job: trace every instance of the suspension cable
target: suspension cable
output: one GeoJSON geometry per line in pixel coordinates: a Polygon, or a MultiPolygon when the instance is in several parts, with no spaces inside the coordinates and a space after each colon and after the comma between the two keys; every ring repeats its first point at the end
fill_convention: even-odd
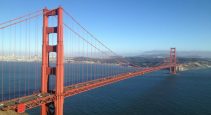
{"type": "Polygon", "coordinates": [[[133,64],[132,64],[127,60],[121,56],[117,54],[109,48],[104,44],[96,37],[83,26],[78,22],[80,21],[78,21],[69,13],[65,10],[64,9],[64,13],[68,16],[80,27],[88,34],[95,40],[99,43],[105,48],[117,57],[122,58],[125,62],[130,64],[132,66],[136,68],[142,68],[140,66],[133,64]]]}
{"type": "Polygon", "coordinates": [[[43,10],[38,10],[36,11],[35,11],[31,13],[29,13],[25,15],[15,18],[5,22],[1,23],[0,24],[1,25],[2,25],[13,22],[14,21],[21,19],[25,17],[30,16],[37,13],[41,12],[43,10]]]}
{"type": "MultiPolygon", "coordinates": [[[[81,39],[86,42],[86,43],[90,45],[102,53],[108,56],[111,56],[106,52],[105,52],[98,48],[87,40],[78,33],[75,31],[70,27],[64,23],[64,26],[71,31],[81,39]]],[[[114,60],[116,60],[121,63],[122,62],[116,59],[114,60]]]]}

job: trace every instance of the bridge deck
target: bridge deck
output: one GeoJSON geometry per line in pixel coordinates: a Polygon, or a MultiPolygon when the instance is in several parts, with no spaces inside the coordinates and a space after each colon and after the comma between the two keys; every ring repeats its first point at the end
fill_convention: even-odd
{"type": "MultiPolygon", "coordinates": [[[[100,78],[95,80],[85,82],[76,84],[69,86],[65,87],[64,92],[64,94],[65,98],[90,90],[96,88],[109,84],[116,82],[133,77],[147,73],[148,73],[159,70],[168,68],[176,65],[163,65],[161,66],[147,68],[134,72],[125,73],[114,76],[104,78],[100,78]]],[[[19,98],[6,101],[0,103],[0,109],[3,110],[16,110],[18,105],[18,104],[23,103],[26,105],[26,109],[29,109],[34,108],[41,105],[42,104],[53,102],[55,97],[54,94],[46,93],[37,93],[35,94],[19,98]]]]}

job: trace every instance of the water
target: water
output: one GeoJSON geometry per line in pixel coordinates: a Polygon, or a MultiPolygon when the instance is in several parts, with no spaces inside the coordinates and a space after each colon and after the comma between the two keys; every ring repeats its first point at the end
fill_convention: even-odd
{"type": "MultiPolygon", "coordinates": [[[[152,73],[142,76],[140,76],[126,80],[113,84],[99,88],[71,97],[65,99],[64,110],[64,115],[211,115],[211,69],[204,69],[200,70],[192,70],[178,73],[177,75],[172,75],[168,74],[168,71],[161,71],[152,73]]],[[[39,108],[35,108],[27,112],[32,115],[39,115],[39,108]]]]}
{"type": "MultiPolygon", "coordinates": [[[[7,61],[3,62],[0,62],[0,103],[3,99],[3,101],[28,95],[30,95],[35,92],[39,92],[40,90],[41,82],[41,63],[39,62],[12,62],[7,61]]],[[[125,72],[134,71],[134,68],[124,66],[120,66],[108,64],[92,64],[72,63],[65,63],[64,66],[64,85],[67,86],[74,84],[91,80],[104,77],[117,75],[117,74],[125,72]]],[[[49,87],[52,91],[55,87],[55,77],[56,76],[52,75],[49,78],[50,84],[49,82],[49,87]]],[[[54,63],[51,65],[55,65],[54,63]]]]}

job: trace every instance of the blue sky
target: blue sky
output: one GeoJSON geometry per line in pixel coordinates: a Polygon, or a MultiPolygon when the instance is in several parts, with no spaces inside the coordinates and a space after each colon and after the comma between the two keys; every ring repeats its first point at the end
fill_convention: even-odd
{"type": "Polygon", "coordinates": [[[60,5],[69,12],[83,25],[91,32],[93,33],[110,48],[116,52],[120,54],[137,54],[144,51],[155,50],[167,50],[171,47],[175,47],[181,51],[211,51],[211,0],[33,0],[17,0],[1,0],[0,3],[1,12],[0,22],[3,22],[9,19],[40,9],[44,8],[46,6],[49,8],[54,8],[60,5]]]}

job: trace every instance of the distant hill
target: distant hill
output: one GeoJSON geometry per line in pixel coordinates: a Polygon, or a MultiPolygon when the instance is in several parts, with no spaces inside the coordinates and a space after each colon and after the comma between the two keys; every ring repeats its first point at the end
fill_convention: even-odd
{"type": "MultiPolygon", "coordinates": [[[[195,58],[211,58],[211,51],[177,51],[177,56],[180,57],[195,58]]],[[[160,50],[156,51],[155,50],[153,51],[147,51],[137,56],[140,57],[154,57],[158,58],[161,57],[159,58],[165,57],[169,55],[169,51],[160,50]]]]}

